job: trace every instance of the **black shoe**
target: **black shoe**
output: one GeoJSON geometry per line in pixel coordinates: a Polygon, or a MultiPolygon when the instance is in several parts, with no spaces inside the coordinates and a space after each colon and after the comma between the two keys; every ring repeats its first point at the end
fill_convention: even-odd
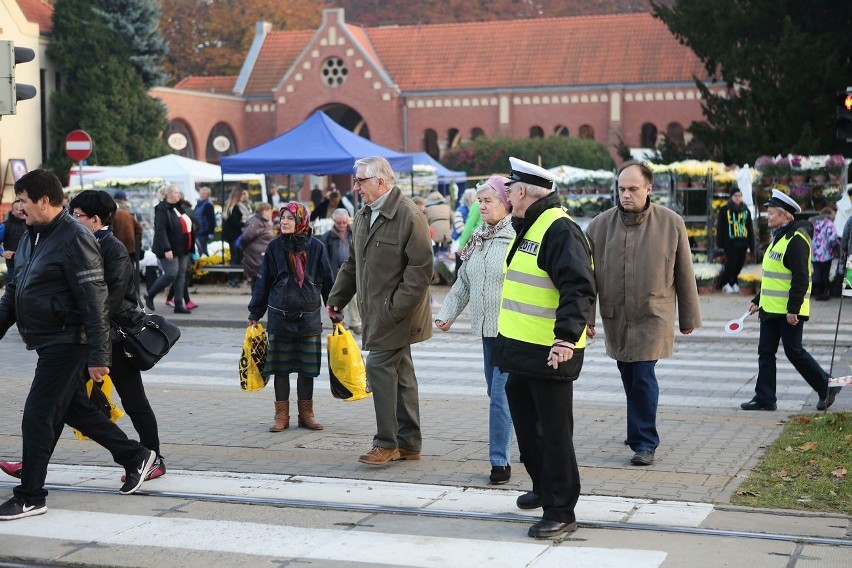
{"type": "Polygon", "coordinates": [[[629,462],[633,465],[644,466],[652,465],[654,462],[654,453],[646,451],[639,451],[641,452],[636,452],[629,462]]]}
{"type": "Polygon", "coordinates": [[[833,403],[837,395],[843,387],[838,386],[836,387],[829,387],[828,392],[826,399],[820,399],[817,404],[815,409],[822,411],[827,410],[833,403]]]}
{"type": "Polygon", "coordinates": [[[45,503],[37,504],[31,504],[20,498],[14,496],[0,506],[0,521],[6,521],[44,514],[48,511],[45,503]]]}
{"type": "Polygon", "coordinates": [[[148,472],[152,467],[157,458],[157,452],[145,449],[146,454],[144,458],[134,463],[133,465],[126,467],[126,473],[125,482],[120,489],[119,493],[123,495],[128,495],[136,492],[145,480],[148,472]]]}
{"type": "Polygon", "coordinates": [[[744,410],[751,411],[756,410],[775,411],[778,406],[774,403],[766,404],[751,400],[752,401],[745,402],[740,405],[741,409],[744,410]]]}
{"type": "Polygon", "coordinates": [[[578,527],[576,522],[564,522],[542,519],[531,526],[528,531],[528,535],[533,538],[542,539],[554,538],[567,535],[577,530],[578,527]]]}
{"type": "Polygon", "coordinates": [[[176,308],[175,306],[174,313],[177,314],[190,314],[192,310],[190,310],[185,307],[181,306],[177,306],[176,308]]]}
{"type": "Polygon", "coordinates": [[[156,311],[155,310],[154,301],[153,303],[153,298],[149,296],[146,294],[145,296],[144,294],[144,299],[146,307],[152,312],[156,311]]]}
{"type": "Polygon", "coordinates": [[[494,485],[498,485],[507,483],[511,477],[511,468],[510,464],[505,466],[492,466],[490,477],[490,484],[494,485]]]}
{"type": "Polygon", "coordinates": [[[531,491],[522,495],[517,498],[516,503],[517,507],[521,509],[528,510],[535,509],[541,507],[541,501],[540,496],[531,491]]]}

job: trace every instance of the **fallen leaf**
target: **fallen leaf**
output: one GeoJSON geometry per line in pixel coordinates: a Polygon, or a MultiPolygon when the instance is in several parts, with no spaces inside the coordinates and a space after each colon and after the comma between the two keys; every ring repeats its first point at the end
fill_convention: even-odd
{"type": "Polygon", "coordinates": [[[798,448],[804,452],[806,452],[814,449],[817,447],[817,443],[812,441],[811,442],[807,442],[798,448]]]}
{"type": "Polygon", "coordinates": [[[834,477],[841,478],[845,477],[847,473],[847,469],[842,467],[832,471],[832,474],[834,477]]]}
{"type": "Polygon", "coordinates": [[[817,465],[818,461],[818,460],[814,458],[809,461],[809,464],[813,465],[817,465]]]}
{"type": "Polygon", "coordinates": [[[808,424],[813,420],[809,417],[803,416],[798,419],[799,424],[808,424]]]}
{"type": "Polygon", "coordinates": [[[787,476],[788,476],[788,472],[785,470],[779,470],[781,471],[774,472],[773,475],[777,477],[783,478],[787,476]]]}
{"type": "Polygon", "coordinates": [[[745,496],[756,497],[760,494],[752,491],[744,490],[740,490],[736,492],[736,495],[741,496],[745,496]]]}

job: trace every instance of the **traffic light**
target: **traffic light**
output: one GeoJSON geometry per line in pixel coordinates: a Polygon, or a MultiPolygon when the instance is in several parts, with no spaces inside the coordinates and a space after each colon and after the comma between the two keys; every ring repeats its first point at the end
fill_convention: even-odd
{"type": "Polygon", "coordinates": [[[26,63],[35,59],[35,53],[32,49],[21,47],[15,47],[12,41],[0,41],[0,115],[16,115],[16,105],[17,101],[30,99],[35,97],[37,92],[33,85],[16,83],[15,76],[15,66],[19,63],[26,63]]]}
{"type": "Polygon", "coordinates": [[[852,92],[837,92],[836,111],[836,136],[840,139],[852,139],[852,92]]]}

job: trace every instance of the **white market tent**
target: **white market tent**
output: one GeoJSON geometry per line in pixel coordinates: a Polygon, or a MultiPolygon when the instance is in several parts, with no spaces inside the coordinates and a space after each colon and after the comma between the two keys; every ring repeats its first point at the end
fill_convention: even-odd
{"type": "MultiPolygon", "coordinates": [[[[195,183],[210,183],[223,181],[223,177],[220,166],[171,154],[130,165],[114,168],[101,172],[83,175],[84,187],[89,187],[100,182],[138,180],[136,181],[158,180],[179,186],[186,200],[194,204],[198,197],[195,183]]],[[[224,181],[257,181],[261,186],[262,199],[266,201],[265,176],[255,174],[224,174],[224,181]]],[[[75,169],[71,174],[69,189],[80,188],[80,179],[75,169]]]]}

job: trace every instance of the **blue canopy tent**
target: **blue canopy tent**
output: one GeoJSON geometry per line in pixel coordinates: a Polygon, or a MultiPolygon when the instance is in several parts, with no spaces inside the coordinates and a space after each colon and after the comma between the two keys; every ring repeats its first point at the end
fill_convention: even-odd
{"type": "Polygon", "coordinates": [[[267,142],[240,153],[223,157],[220,162],[223,173],[302,174],[352,174],[354,161],[367,156],[381,156],[387,158],[395,171],[412,172],[414,160],[411,155],[397,152],[374,143],[351,132],[336,123],[321,111],[316,111],[304,122],[287,132],[267,142]]]}

